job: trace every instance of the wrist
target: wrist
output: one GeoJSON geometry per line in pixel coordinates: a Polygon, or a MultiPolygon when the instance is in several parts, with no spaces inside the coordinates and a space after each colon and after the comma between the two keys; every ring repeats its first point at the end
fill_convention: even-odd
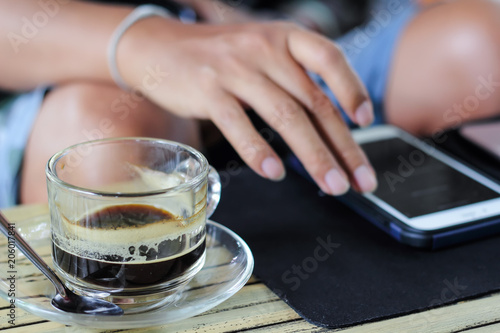
{"type": "Polygon", "coordinates": [[[136,8],[125,18],[119,24],[114,31],[108,43],[107,52],[107,60],[110,74],[115,84],[124,90],[128,90],[130,88],[128,83],[124,81],[117,64],[117,54],[118,46],[124,34],[126,34],[128,30],[138,22],[151,17],[160,17],[164,19],[168,19],[172,18],[171,12],[159,6],[153,5],[141,5],[136,8]]]}
{"type": "Polygon", "coordinates": [[[173,19],[167,19],[160,17],[148,17],[137,22],[126,31],[120,40],[117,46],[115,58],[116,66],[124,83],[129,87],[133,88],[140,84],[146,72],[146,66],[152,66],[153,58],[159,54],[164,54],[167,47],[176,41],[176,36],[172,32],[177,25],[183,24],[173,19]]]}
{"type": "Polygon", "coordinates": [[[200,30],[199,24],[185,24],[174,18],[167,18],[152,16],[138,21],[128,29],[118,44],[116,55],[116,59],[117,67],[124,81],[130,87],[135,87],[142,84],[144,77],[148,74],[147,67],[154,67],[158,66],[160,62],[164,64],[169,63],[162,60],[177,48],[179,42],[209,34],[212,29],[208,26],[200,30]]]}

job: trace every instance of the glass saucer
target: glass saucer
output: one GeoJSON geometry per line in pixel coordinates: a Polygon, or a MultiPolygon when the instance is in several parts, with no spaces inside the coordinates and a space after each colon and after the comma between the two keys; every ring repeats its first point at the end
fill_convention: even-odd
{"type": "MultiPolygon", "coordinates": [[[[112,329],[137,328],[155,326],[185,319],[199,314],[216,306],[233,295],[245,285],[252,273],[254,263],[252,254],[248,246],[239,236],[229,229],[210,220],[207,224],[207,244],[206,261],[204,267],[189,283],[186,287],[176,294],[174,299],[167,304],[152,311],[139,313],[132,313],[117,317],[113,316],[97,316],[67,313],[53,307],[50,302],[55,293],[53,285],[25,257],[20,251],[16,251],[16,305],[21,308],[39,317],[69,325],[76,325],[95,328],[112,329]]],[[[17,229],[28,242],[50,266],[52,266],[51,251],[50,226],[49,217],[45,215],[21,221],[15,221],[17,229]]],[[[7,293],[9,288],[6,280],[0,279],[0,296],[8,301],[7,293]]],[[[6,259],[0,259],[0,271],[5,272],[9,271],[6,259]]],[[[7,243],[4,236],[0,243],[7,243]]]]}

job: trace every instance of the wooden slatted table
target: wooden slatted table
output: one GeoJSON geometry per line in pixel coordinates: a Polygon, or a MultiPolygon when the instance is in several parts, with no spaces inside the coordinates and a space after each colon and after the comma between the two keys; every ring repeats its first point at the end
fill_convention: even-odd
{"type": "MultiPolygon", "coordinates": [[[[244,287],[235,295],[218,306],[200,315],[178,322],[162,326],[129,330],[106,330],[105,332],[242,332],[260,333],[315,332],[378,333],[376,332],[442,332],[495,333],[500,332],[500,293],[427,311],[382,321],[336,330],[330,330],[314,326],[306,322],[256,278],[252,277],[244,287]]],[[[17,308],[15,326],[8,324],[9,303],[5,299],[0,299],[0,331],[16,333],[21,332],[104,332],[104,330],[96,330],[73,327],[43,319],[17,308]]],[[[10,220],[20,221],[44,214],[48,211],[47,206],[21,206],[3,211],[10,220]]],[[[7,248],[7,240],[3,236],[0,240],[0,251],[7,248]]],[[[6,251],[1,251],[0,260],[5,260],[6,251]]],[[[0,278],[5,279],[7,274],[0,271],[0,278]]],[[[50,254],[46,253],[44,259],[50,259],[50,254]]]]}

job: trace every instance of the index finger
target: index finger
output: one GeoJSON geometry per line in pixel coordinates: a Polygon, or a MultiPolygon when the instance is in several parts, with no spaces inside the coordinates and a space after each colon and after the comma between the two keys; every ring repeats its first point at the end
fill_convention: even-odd
{"type": "Polygon", "coordinates": [[[318,34],[304,30],[297,29],[290,32],[288,40],[288,48],[293,58],[305,68],[320,75],[334,93],[343,109],[354,122],[361,126],[369,126],[373,121],[374,117],[372,104],[368,94],[364,86],[359,78],[350,66],[341,50],[330,40],[318,34]]]}

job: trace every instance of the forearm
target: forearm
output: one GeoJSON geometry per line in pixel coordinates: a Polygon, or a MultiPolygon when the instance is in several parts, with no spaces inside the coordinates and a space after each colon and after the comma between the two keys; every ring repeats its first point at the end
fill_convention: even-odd
{"type": "Polygon", "coordinates": [[[3,56],[0,62],[0,87],[9,90],[27,90],[43,84],[57,84],[63,82],[82,79],[87,80],[111,80],[108,68],[106,55],[108,42],[112,33],[119,23],[132,9],[127,7],[98,5],[84,2],[55,0],[51,1],[13,0],[0,0],[0,35],[6,37],[0,39],[0,52],[3,56]],[[48,4],[44,7],[40,4],[48,4]]]}
{"type": "MultiPolygon", "coordinates": [[[[306,70],[319,74],[331,88],[349,117],[364,127],[373,121],[372,107],[367,92],[337,47],[329,40],[289,23],[218,25],[184,25],[177,20],[156,17],[138,21],[125,34],[117,47],[117,68],[126,84],[141,91],[145,97],[162,108],[179,116],[213,120],[247,164],[261,175],[270,179],[281,180],[285,172],[279,157],[252,125],[245,112],[243,102],[254,110],[283,137],[324,192],[337,195],[347,191],[350,182],[361,192],[373,191],[376,186],[376,177],[366,157],[350,135],[349,130],[335,108],[307,74],[306,70]]],[[[0,42],[0,54],[7,56],[0,64],[0,87],[15,89],[29,89],[41,84],[55,84],[72,80],[111,80],[107,62],[107,47],[114,30],[132,9],[124,7],[97,6],[81,2],[71,2],[63,6],[26,44],[20,44],[17,53],[7,38],[0,42]]],[[[6,9],[0,16],[0,34],[5,36],[12,32],[22,35],[23,23],[22,16],[31,17],[39,10],[38,0],[0,0],[0,8],[6,9]]],[[[132,98],[142,98],[136,93],[132,98]]]]}

